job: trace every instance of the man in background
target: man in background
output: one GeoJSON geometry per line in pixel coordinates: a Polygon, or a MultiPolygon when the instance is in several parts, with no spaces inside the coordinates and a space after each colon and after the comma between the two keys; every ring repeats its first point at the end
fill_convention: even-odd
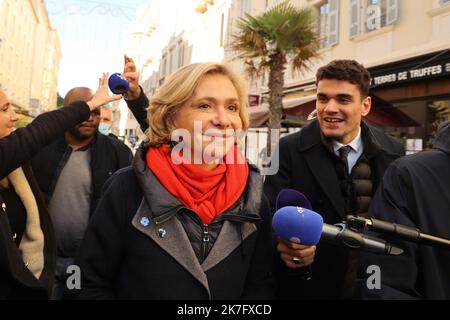
{"type": "Polygon", "coordinates": [[[98,129],[101,134],[112,137],[116,138],[118,137],[113,134],[112,135],[113,115],[112,111],[109,107],[105,106],[101,106],[100,109],[100,121],[98,129]]]}
{"type": "MultiPolygon", "coordinates": [[[[100,108],[91,111],[90,119],[72,128],[57,140],[41,150],[32,160],[32,166],[37,181],[47,203],[55,231],[58,251],[56,270],[56,280],[52,299],[61,299],[65,284],[67,267],[72,264],[78,248],[82,240],[90,218],[100,197],[103,185],[110,176],[119,169],[130,165],[132,158],[132,154],[128,147],[118,140],[98,133],[98,128],[100,121],[100,108]]],[[[93,94],[89,88],[79,87],[70,90],[65,97],[64,105],[68,105],[75,101],[89,101],[93,94]]]]}
{"type": "MultiPolygon", "coordinates": [[[[450,240],[450,121],[446,121],[440,126],[432,149],[404,157],[392,163],[386,171],[379,189],[375,195],[370,208],[370,216],[381,220],[409,226],[418,229],[422,232],[450,240]]],[[[363,255],[362,264],[362,297],[366,299],[429,299],[450,300],[450,248],[438,248],[398,240],[394,237],[387,239],[405,250],[400,256],[378,256],[368,253],[363,255]],[[371,290],[366,284],[366,269],[373,264],[379,267],[381,272],[381,288],[371,290]]]]}

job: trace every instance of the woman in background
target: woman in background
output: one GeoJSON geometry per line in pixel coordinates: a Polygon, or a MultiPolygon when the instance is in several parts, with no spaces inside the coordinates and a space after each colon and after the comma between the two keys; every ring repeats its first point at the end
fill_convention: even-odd
{"type": "Polygon", "coordinates": [[[4,92],[0,90],[0,242],[0,299],[46,299],[50,297],[54,274],[56,249],[54,236],[50,219],[44,202],[41,197],[38,187],[27,161],[42,148],[70,128],[88,119],[91,111],[106,103],[119,99],[120,96],[109,97],[107,89],[107,74],[100,81],[99,89],[90,102],[76,102],[67,107],[40,115],[28,126],[14,130],[14,125],[18,118],[4,92]]]}

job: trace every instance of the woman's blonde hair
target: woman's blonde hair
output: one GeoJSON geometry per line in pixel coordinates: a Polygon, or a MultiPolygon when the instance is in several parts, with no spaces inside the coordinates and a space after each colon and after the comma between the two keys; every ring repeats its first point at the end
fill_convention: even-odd
{"type": "Polygon", "coordinates": [[[149,128],[146,133],[149,140],[148,144],[152,146],[157,146],[171,142],[171,132],[175,128],[173,122],[174,117],[179,108],[193,96],[195,90],[204,76],[214,74],[220,74],[226,76],[233,84],[238,94],[240,106],[239,113],[242,123],[243,130],[247,130],[249,125],[247,88],[244,80],[231,70],[229,66],[219,63],[194,63],[180,69],[170,76],[164,84],[155,95],[151,98],[148,113],[149,128]]]}

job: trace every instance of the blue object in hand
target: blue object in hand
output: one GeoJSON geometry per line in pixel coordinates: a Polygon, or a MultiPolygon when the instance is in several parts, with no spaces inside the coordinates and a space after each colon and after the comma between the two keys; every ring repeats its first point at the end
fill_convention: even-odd
{"type": "Polygon", "coordinates": [[[274,230],[276,234],[285,240],[288,241],[305,245],[316,245],[319,241],[321,237],[323,225],[323,218],[317,213],[311,210],[304,208],[292,206],[287,206],[277,210],[273,217],[272,224],[274,230]]]}
{"type": "Polygon", "coordinates": [[[130,88],[128,79],[122,77],[120,73],[115,73],[110,76],[108,83],[110,90],[115,94],[124,94],[128,92],[130,88]]]}

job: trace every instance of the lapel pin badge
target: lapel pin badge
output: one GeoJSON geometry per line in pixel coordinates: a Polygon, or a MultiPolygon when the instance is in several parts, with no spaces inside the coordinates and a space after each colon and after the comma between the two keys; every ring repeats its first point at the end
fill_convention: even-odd
{"type": "Polygon", "coordinates": [[[150,220],[146,217],[142,217],[140,221],[140,224],[145,227],[146,227],[150,224],[150,220]]]}
{"type": "Polygon", "coordinates": [[[165,229],[161,228],[158,230],[158,231],[160,238],[164,238],[166,236],[167,232],[165,229]]]}

